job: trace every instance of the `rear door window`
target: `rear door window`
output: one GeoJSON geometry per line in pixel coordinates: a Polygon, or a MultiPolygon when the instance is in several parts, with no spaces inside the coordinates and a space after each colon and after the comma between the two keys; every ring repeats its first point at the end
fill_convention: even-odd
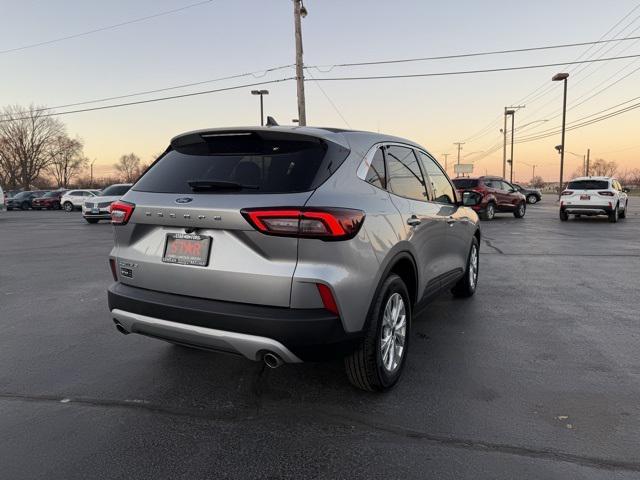
{"type": "Polygon", "coordinates": [[[404,197],[417,200],[426,201],[427,197],[423,176],[417,159],[414,152],[411,148],[396,146],[390,146],[385,148],[385,153],[387,169],[388,189],[395,194],[404,197]]]}
{"type": "Polygon", "coordinates": [[[432,200],[439,203],[454,204],[456,200],[454,189],[443,171],[434,159],[422,152],[418,152],[427,177],[431,184],[432,196],[432,200]]]}
{"type": "Polygon", "coordinates": [[[605,190],[609,188],[608,181],[604,180],[578,180],[569,182],[567,189],[580,190],[605,190]]]}
{"type": "Polygon", "coordinates": [[[195,187],[199,192],[258,194],[265,193],[289,193],[310,191],[316,189],[339,167],[349,154],[349,150],[337,144],[314,137],[277,131],[261,132],[224,132],[208,134],[195,134],[185,139],[179,139],[172,149],[156,161],[133,187],[134,191],[172,193],[192,193],[195,187]]]}

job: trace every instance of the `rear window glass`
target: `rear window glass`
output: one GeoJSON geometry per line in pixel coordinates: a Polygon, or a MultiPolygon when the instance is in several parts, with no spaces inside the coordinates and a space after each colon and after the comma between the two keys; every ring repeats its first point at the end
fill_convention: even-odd
{"type": "Polygon", "coordinates": [[[136,191],[167,193],[193,193],[193,182],[212,183],[212,187],[197,190],[206,193],[285,193],[309,191],[318,187],[339,167],[349,154],[349,150],[336,144],[305,135],[276,132],[236,132],[196,135],[185,140],[179,139],[170,151],[153,164],[132,189],[136,191]]]}
{"type": "Polygon", "coordinates": [[[580,190],[596,190],[607,189],[609,188],[608,181],[604,180],[579,180],[577,181],[570,181],[567,188],[571,189],[580,190]]]}
{"type": "MultiPolygon", "coordinates": [[[[113,185],[106,188],[102,193],[103,196],[122,196],[131,188],[130,185],[113,185]]],[[[84,196],[88,195],[87,192],[83,192],[84,196]]]]}
{"type": "Polygon", "coordinates": [[[457,189],[461,190],[462,189],[467,189],[474,188],[478,186],[478,180],[472,179],[466,179],[460,178],[462,179],[453,179],[452,181],[457,189]]]}

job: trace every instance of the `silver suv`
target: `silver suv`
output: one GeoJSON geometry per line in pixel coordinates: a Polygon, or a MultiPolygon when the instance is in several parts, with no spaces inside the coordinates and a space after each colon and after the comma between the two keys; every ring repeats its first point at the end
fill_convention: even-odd
{"type": "Polygon", "coordinates": [[[256,127],[197,131],[179,135],[123,198],[110,206],[116,244],[109,257],[114,282],[109,289],[109,309],[119,332],[136,333],[187,346],[239,354],[272,367],[338,355],[344,357],[347,375],[355,387],[379,391],[392,387],[401,376],[409,345],[412,319],[431,297],[446,289],[461,298],[473,295],[477,286],[480,233],[478,217],[469,206],[480,200],[467,191],[460,200],[446,174],[427,151],[409,140],[374,133],[302,127],[256,127]]]}

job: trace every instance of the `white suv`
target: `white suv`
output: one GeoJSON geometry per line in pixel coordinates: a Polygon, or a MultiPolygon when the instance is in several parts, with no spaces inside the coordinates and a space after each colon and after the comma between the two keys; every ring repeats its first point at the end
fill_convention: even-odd
{"type": "Polygon", "coordinates": [[[0,212],[6,209],[6,206],[5,195],[1,186],[0,187],[0,212]]]}
{"type": "Polygon", "coordinates": [[[94,189],[77,189],[75,190],[71,190],[65,193],[61,199],[60,203],[65,211],[70,212],[77,209],[81,209],[85,201],[100,194],[100,190],[94,189]]]}
{"type": "Polygon", "coordinates": [[[560,219],[564,221],[568,220],[571,213],[577,217],[584,215],[607,215],[610,222],[615,223],[620,218],[625,218],[628,210],[628,201],[627,190],[621,186],[617,179],[609,177],[592,176],[588,177],[579,177],[570,181],[561,195],[560,210],[560,219]]]}

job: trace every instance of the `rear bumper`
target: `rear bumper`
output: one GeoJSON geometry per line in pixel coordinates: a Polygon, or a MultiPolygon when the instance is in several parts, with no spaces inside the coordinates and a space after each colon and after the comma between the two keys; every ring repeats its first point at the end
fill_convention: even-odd
{"type": "Polygon", "coordinates": [[[132,287],[118,282],[111,285],[108,292],[109,307],[113,316],[127,332],[141,334],[201,348],[238,354],[253,360],[261,360],[264,353],[270,351],[279,355],[283,361],[295,363],[304,360],[316,360],[343,355],[351,350],[360,334],[345,334],[340,318],[323,309],[297,309],[226,302],[171,294],[132,287]]]}
{"type": "Polygon", "coordinates": [[[613,211],[613,207],[606,205],[565,205],[561,207],[561,210],[569,214],[594,215],[607,215],[613,211]]]}
{"type": "Polygon", "coordinates": [[[110,213],[105,213],[93,214],[89,212],[83,211],[82,215],[83,215],[84,218],[95,219],[110,220],[111,218],[110,213]]]}

